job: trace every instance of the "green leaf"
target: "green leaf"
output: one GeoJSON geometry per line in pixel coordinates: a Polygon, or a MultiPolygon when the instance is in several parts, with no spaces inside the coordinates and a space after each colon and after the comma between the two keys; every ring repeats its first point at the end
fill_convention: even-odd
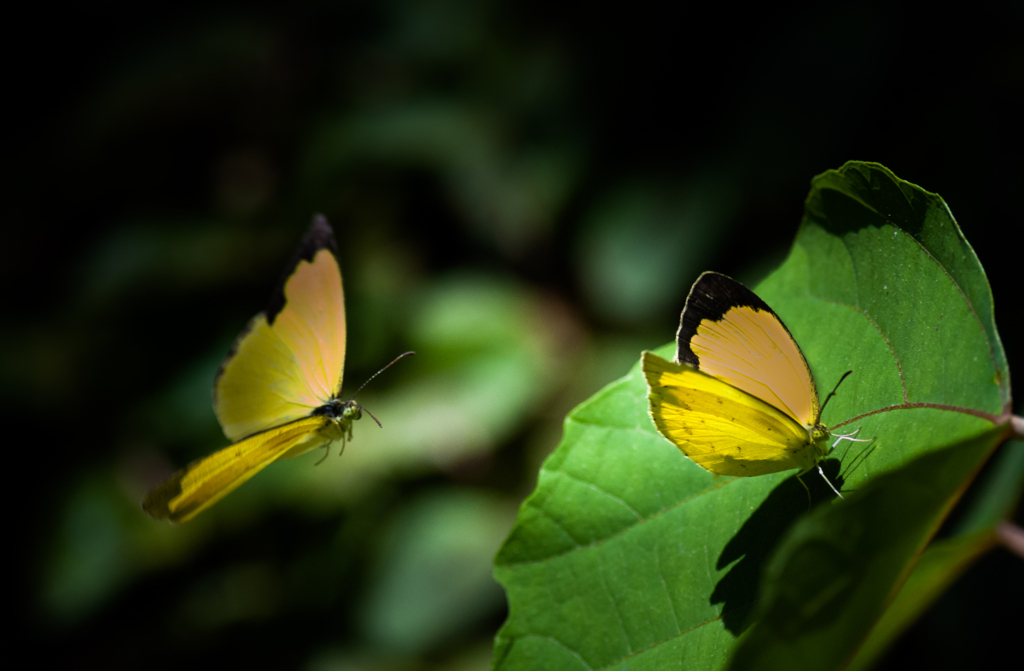
{"type": "Polygon", "coordinates": [[[855,652],[911,569],[912,562],[938,526],[967,474],[988,454],[1001,436],[998,428],[948,448],[923,455],[906,466],[872,480],[844,505],[821,507],[795,525],[767,567],[755,624],[740,644],[729,666],[733,669],[838,669],[855,652]]]}
{"type": "Polygon", "coordinates": [[[965,514],[959,521],[954,533],[959,536],[969,535],[984,530],[994,530],[1000,522],[1010,519],[1024,491],[1024,441],[1014,440],[1005,444],[981,486],[978,494],[965,514]]]}
{"type": "Polygon", "coordinates": [[[983,271],[942,200],[872,164],[853,163],[815,178],[798,238],[786,262],[756,290],[783,319],[808,358],[820,392],[828,392],[846,369],[854,371],[825,411],[824,423],[876,439],[868,448],[843,446],[822,465],[848,496],[837,503],[819,478],[807,478],[816,502],[829,501],[791,529],[808,508],[806,494],[791,472],[751,478],[718,477],[696,466],[656,432],[647,414],[646,387],[638,367],[569,413],[560,445],[541,469],[536,491],[522,505],[517,522],[495,560],[495,574],[509,596],[510,616],[495,640],[495,669],[721,668],[756,616],[815,595],[795,610],[812,616],[787,620],[782,633],[756,626],[745,635],[736,663],[765,658],[797,638],[817,646],[804,667],[792,659],[788,668],[833,668],[852,655],[969,479],[1000,440],[1009,400],[1009,376],[991,312],[991,295],[983,271]],[[839,632],[835,624],[844,616],[860,629],[839,632]],[[802,567],[808,557],[828,563],[802,567]]]}
{"type": "Polygon", "coordinates": [[[956,535],[932,543],[922,556],[908,579],[847,668],[850,671],[859,671],[871,668],[874,662],[896,638],[912,624],[959,576],[996,543],[995,527],[1010,515],[1020,498],[1024,480],[1024,443],[1011,442],[1004,445],[994,464],[990,467],[987,479],[979,489],[979,493],[958,526],[956,535]]]}

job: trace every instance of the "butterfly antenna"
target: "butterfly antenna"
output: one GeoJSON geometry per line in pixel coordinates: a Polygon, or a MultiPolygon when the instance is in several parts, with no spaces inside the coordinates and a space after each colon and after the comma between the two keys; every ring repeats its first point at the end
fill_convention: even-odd
{"type": "Polygon", "coordinates": [[[382,428],[382,424],[379,421],[368,409],[363,406],[359,406],[363,412],[365,412],[377,423],[380,428],[382,428]]]}
{"type": "Polygon", "coordinates": [[[852,372],[852,370],[847,370],[842,376],[819,409],[818,416],[816,419],[815,424],[819,424],[825,407],[831,398],[836,395],[836,393],[840,385],[852,372]]]}
{"type": "Polygon", "coordinates": [[[363,384],[352,396],[349,400],[353,400],[358,393],[371,381],[398,361],[407,356],[415,354],[415,351],[408,351],[398,356],[392,361],[374,374],[368,379],[363,384]]]}

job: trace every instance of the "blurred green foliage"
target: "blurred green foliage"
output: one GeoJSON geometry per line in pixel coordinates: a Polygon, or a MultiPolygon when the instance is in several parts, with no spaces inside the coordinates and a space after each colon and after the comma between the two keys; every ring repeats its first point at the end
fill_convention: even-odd
{"type": "MultiPolygon", "coordinates": [[[[0,396],[8,411],[18,512],[12,516],[19,578],[13,588],[26,641],[55,662],[110,668],[236,666],[325,669],[483,669],[490,664],[491,639],[505,617],[504,600],[489,575],[491,559],[573,406],[629,369],[641,349],[661,344],[674,332],[685,290],[700,271],[713,268],[753,284],[781,260],[793,237],[810,177],[851,158],[876,159],[951,202],[990,277],[1011,370],[1020,359],[1019,317],[1008,310],[1019,281],[1001,231],[1017,218],[1022,62],[1020,7],[1007,2],[952,18],[881,3],[756,9],[740,25],[730,10],[635,4],[610,13],[566,4],[391,0],[287,5],[215,3],[34,9],[5,44],[12,98],[0,266],[7,288],[0,340],[0,396]],[[209,405],[212,376],[235,335],[266,300],[314,211],[328,215],[339,237],[350,328],[345,388],[352,390],[400,351],[418,351],[359,394],[385,428],[361,421],[346,452],[314,468],[318,454],[276,464],[189,525],[177,529],[147,520],[137,505],[146,490],[177,466],[226,444],[209,405]]],[[[968,594],[953,607],[937,601],[938,623],[906,638],[925,642],[889,656],[947,669],[926,641],[961,611],[992,613],[984,649],[999,649],[999,602],[968,594]]],[[[995,581],[1012,569],[1001,563],[980,579],[995,581]]]]}

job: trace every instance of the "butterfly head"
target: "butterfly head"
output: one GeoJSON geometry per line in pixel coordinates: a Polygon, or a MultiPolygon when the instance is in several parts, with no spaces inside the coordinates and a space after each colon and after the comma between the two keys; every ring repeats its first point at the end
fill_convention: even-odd
{"type": "Polygon", "coordinates": [[[819,423],[809,430],[811,441],[813,445],[816,461],[828,456],[831,452],[832,448],[829,443],[831,435],[828,429],[823,425],[819,423]]]}
{"type": "MultiPolygon", "coordinates": [[[[372,380],[385,370],[401,359],[409,355],[416,354],[410,350],[399,356],[364,382],[350,399],[345,401],[333,397],[328,403],[314,411],[314,414],[323,414],[329,416],[337,424],[350,430],[352,422],[361,418],[364,408],[355,401],[354,397],[372,380]]],[[[367,409],[367,413],[380,428],[381,424],[367,409]]]]}
{"type": "Polygon", "coordinates": [[[353,400],[343,401],[339,399],[332,399],[312,412],[311,414],[325,416],[337,423],[344,424],[348,424],[361,418],[362,414],[362,406],[353,400]]]}

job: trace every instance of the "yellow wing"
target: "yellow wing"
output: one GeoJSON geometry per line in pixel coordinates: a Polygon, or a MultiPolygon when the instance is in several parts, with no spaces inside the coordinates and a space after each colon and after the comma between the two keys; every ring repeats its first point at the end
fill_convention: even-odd
{"type": "Polygon", "coordinates": [[[345,358],[346,330],[341,272],[335,255],[336,246],[331,228],[322,216],[317,216],[302,242],[296,259],[267,310],[253,318],[236,341],[221,367],[214,384],[214,410],[227,437],[233,441],[305,416],[340,393],[345,358]]]}
{"type": "Polygon", "coordinates": [[[171,478],[148,493],[143,502],[143,509],[155,519],[167,519],[175,523],[184,523],[218,501],[272,462],[294,449],[312,449],[330,440],[331,436],[321,433],[331,422],[326,416],[316,416],[305,418],[261,432],[194,462],[175,473],[171,478]]]}
{"type": "Polygon", "coordinates": [[[783,412],[747,393],[688,365],[669,362],[650,352],[642,354],[642,369],[649,387],[650,413],[659,432],[696,463],[709,471],[723,475],[755,476],[798,468],[804,470],[814,465],[815,457],[808,431],[783,412]]]}
{"type": "Polygon", "coordinates": [[[677,340],[676,361],[689,364],[710,375],[738,388],[780,410],[802,425],[810,427],[816,424],[818,411],[817,391],[809,368],[803,355],[794,339],[777,315],[757,296],[741,284],[721,274],[706,272],[701,275],[692,287],[682,314],[677,340]]]}

